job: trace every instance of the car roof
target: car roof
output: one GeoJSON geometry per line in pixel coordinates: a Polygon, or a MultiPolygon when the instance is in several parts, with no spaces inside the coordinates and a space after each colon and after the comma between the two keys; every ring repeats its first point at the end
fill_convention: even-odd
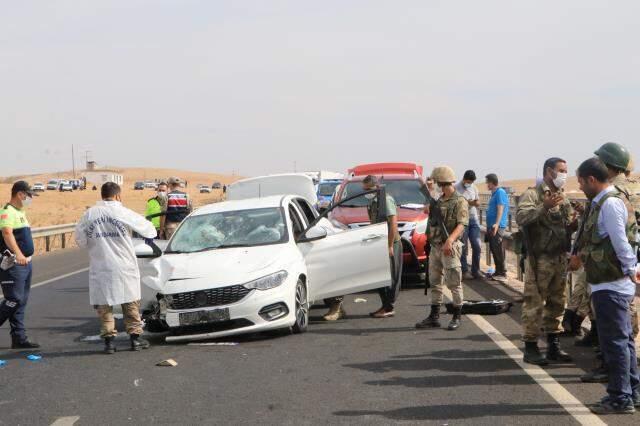
{"type": "MultiPolygon", "coordinates": [[[[382,181],[389,180],[419,180],[419,178],[413,175],[401,174],[388,174],[382,175],[374,174],[374,176],[381,178],[382,181]]],[[[347,179],[347,183],[350,182],[360,182],[364,180],[366,176],[361,175],[357,175],[347,179]]]]}
{"type": "Polygon", "coordinates": [[[227,201],[206,205],[196,210],[193,214],[193,216],[230,211],[266,208],[273,208],[280,207],[295,196],[274,195],[260,198],[250,198],[237,200],[227,201]]]}

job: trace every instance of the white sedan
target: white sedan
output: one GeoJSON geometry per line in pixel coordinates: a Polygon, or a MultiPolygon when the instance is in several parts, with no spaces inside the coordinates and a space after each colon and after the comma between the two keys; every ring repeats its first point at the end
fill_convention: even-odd
{"type": "MultiPolygon", "coordinates": [[[[149,246],[139,244],[136,248],[139,257],[152,260],[141,260],[142,280],[146,287],[143,293],[143,317],[151,331],[172,330],[166,341],[187,341],[217,338],[231,335],[277,329],[289,329],[300,334],[307,329],[310,302],[386,286],[390,281],[386,223],[351,229],[336,228],[323,216],[319,216],[309,199],[298,195],[271,195],[261,198],[240,199],[209,205],[195,211],[182,223],[162,253],[156,247],[153,254],[149,246]]],[[[265,185],[260,190],[268,193],[265,185]]]]}

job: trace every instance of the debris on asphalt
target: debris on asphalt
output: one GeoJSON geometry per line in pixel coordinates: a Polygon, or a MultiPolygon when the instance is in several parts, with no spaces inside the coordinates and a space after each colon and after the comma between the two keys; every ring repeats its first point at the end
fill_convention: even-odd
{"type": "Polygon", "coordinates": [[[156,366],[160,366],[173,367],[177,366],[178,364],[175,360],[171,359],[167,359],[156,364],[156,366]]]}
{"type": "Polygon", "coordinates": [[[139,387],[141,382],[142,382],[142,379],[135,379],[134,382],[134,386],[139,387]]]}
{"type": "Polygon", "coordinates": [[[354,303],[366,303],[367,301],[367,299],[361,298],[356,298],[354,301],[354,303]]]}
{"type": "Polygon", "coordinates": [[[42,358],[42,356],[41,355],[31,354],[27,356],[27,359],[34,362],[36,361],[40,361],[42,358]]]}
{"type": "Polygon", "coordinates": [[[240,344],[237,342],[208,342],[206,343],[189,343],[186,345],[193,346],[236,346],[240,344]]]}

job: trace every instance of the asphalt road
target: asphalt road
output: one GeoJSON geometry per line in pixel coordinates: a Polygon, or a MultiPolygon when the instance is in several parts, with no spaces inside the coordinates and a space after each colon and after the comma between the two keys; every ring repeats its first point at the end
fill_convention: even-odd
{"type": "MultiPolygon", "coordinates": [[[[98,333],[99,324],[88,302],[86,258],[80,251],[70,250],[34,260],[36,282],[48,282],[32,291],[27,320],[31,336],[43,345],[41,362],[27,361],[27,352],[11,351],[6,324],[0,336],[0,358],[8,362],[0,371],[0,424],[25,425],[74,424],[78,425],[143,423],[178,424],[385,424],[397,423],[445,425],[580,424],[639,424],[640,415],[598,418],[579,411],[604,395],[604,385],[580,383],[579,376],[592,365],[592,351],[575,348],[567,338],[564,344],[576,358],[576,364],[550,366],[543,371],[536,368],[527,372],[517,360],[519,352],[508,348],[512,344],[520,348],[519,304],[511,313],[492,317],[465,317],[461,328],[455,332],[443,330],[417,331],[412,325],[425,316],[427,301],[421,288],[402,291],[395,319],[375,320],[366,315],[379,307],[378,295],[370,294],[347,297],[348,319],[333,323],[321,322],[322,307],[312,310],[313,321],[307,334],[286,336],[258,335],[226,340],[240,343],[235,346],[201,346],[163,343],[161,337],[152,336],[153,348],[137,353],[124,350],[111,357],[101,354],[102,342],[86,341],[98,333]],[[178,362],[177,367],[159,367],[154,364],[170,357],[178,362]],[[77,270],[82,272],[49,282],[55,274],[64,275],[77,270]],[[355,298],[366,298],[366,302],[354,303],[355,298]]],[[[509,298],[515,294],[495,284],[477,281],[465,284],[466,299],[509,298]]],[[[125,339],[118,343],[125,349],[125,339]]]]}

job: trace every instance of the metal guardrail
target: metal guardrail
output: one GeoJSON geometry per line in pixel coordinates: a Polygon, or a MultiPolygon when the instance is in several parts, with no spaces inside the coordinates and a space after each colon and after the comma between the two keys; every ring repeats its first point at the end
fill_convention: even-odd
{"type": "Polygon", "coordinates": [[[34,228],[32,231],[32,236],[34,240],[44,238],[45,240],[45,251],[47,252],[51,251],[51,243],[52,239],[59,235],[61,238],[61,247],[62,249],[66,248],[67,242],[67,234],[72,234],[75,230],[76,223],[69,224],[64,224],[38,228],[34,228]]]}

